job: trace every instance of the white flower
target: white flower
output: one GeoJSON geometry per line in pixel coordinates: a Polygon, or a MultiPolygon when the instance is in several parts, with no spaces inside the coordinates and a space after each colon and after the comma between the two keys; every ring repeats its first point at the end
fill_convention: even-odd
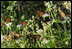
{"type": "Polygon", "coordinates": [[[52,1],[49,2],[52,3],[52,1]]]}
{"type": "Polygon", "coordinates": [[[30,19],[29,21],[32,22],[34,21],[30,19]]]}
{"type": "Polygon", "coordinates": [[[12,22],[8,23],[5,25],[9,28],[12,24],[12,22]]]}
{"type": "Polygon", "coordinates": [[[40,43],[48,43],[48,40],[45,40],[40,43]]]}
{"type": "Polygon", "coordinates": [[[38,33],[40,31],[35,31],[38,33]]]}
{"type": "Polygon", "coordinates": [[[48,21],[47,24],[48,24],[52,21],[48,21]]]}
{"type": "Polygon", "coordinates": [[[34,15],[33,14],[32,19],[34,19],[34,15]]]}
{"type": "Polygon", "coordinates": [[[67,17],[67,19],[70,19],[70,17],[67,17]]]}
{"type": "Polygon", "coordinates": [[[21,27],[23,25],[19,24],[18,23],[17,27],[21,27]]]}
{"type": "Polygon", "coordinates": [[[69,9],[70,4],[66,1],[65,3],[64,1],[64,5],[66,6],[66,9],[69,9]]]}
{"type": "Polygon", "coordinates": [[[16,43],[19,43],[20,41],[21,40],[17,40],[16,43]]]}
{"type": "Polygon", "coordinates": [[[65,19],[70,19],[70,17],[66,17],[65,15],[65,19]]]}
{"type": "Polygon", "coordinates": [[[45,43],[48,43],[48,41],[45,41],[45,43]]]}
{"type": "Polygon", "coordinates": [[[36,28],[37,31],[39,28],[36,28]]]}
{"type": "Polygon", "coordinates": [[[41,32],[44,32],[42,31],[44,30],[40,29],[41,32]]]}
{"type": "Polygon", "coordinates": [[[68,41],[66,41],[65,44],[68,44],[68,41]]]}
{"type": "Polygon", "coordinates": [[[48,6],[49,3],[45,3],[45,6],[48,6]]]}
{"type": "Polygon", "coordinates": [[[13,19],[12,17],[11,21],[15,20],[13,19]]]}
{"type": "Polygon", "coordinates": [[[47,6],[51,4],[48,2],[46,3],[45,1],[45,6],[47,6]]]}
{"type": "Polygon", "coordinates": [[[40,39],[43,39],[45,37],[40,37],[40,39]]]}
{"type": "Polygon", "coordinates": [[[46,12],[44,15],[45,16],[49,16],[46,12]]]}
{"type": "Polygon", "coordinates": [[[1,36],[1,40],[3,40],[4,36],[5,35],[1,36]]]}
{"type": "Polygon", "coordinates": [[[37,33],[42,32],[44,31],[42,29],[38,29],[40,30],[36,31],[37,33]]]}
{"type": "Polygon", "coordinates": [[[13,18],[13,16],[10,16],[10,18],[13,18]]]}
{"type": "Polygon", "coordinates": [[[30,26],[29,24],[29,27],[33,27],[32,23],[30,26]]]}
{"type": "Polygon", "coordinates": [[[44,36],[47,36],[47,33],[44,33],[44,36]]]}
{"type": "Polygon", "coordinates": [[[66,22],[66,20],[65,20],[61,22],[66,22]]]}

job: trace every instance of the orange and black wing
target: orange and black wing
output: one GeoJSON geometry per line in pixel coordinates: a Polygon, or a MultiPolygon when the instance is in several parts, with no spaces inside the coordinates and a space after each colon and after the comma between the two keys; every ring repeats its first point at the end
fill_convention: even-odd
{"type": "Polygon", "coordinates": [[[21,22],[18,23],[22,24],[22,26],[26,25],[28,23],[25,21],[21,22]]]}
{"type": "Polygon", "coordinates": [[[7,23],[11,22],[11,19],[10,18],[6,18],[5,21],[7,23]]]}
{"type": "Polygon", "coordinates": [[[66,16],[64,12],[62,10],[58,9],[58,10],[63,18],[67,17],[66,16]]]}
{"type": "Polygon", "coordinates": [[[44,12],[42,11],[37,11],[37,12],[39,16],[43,16],[44,14],[44,12]]]}

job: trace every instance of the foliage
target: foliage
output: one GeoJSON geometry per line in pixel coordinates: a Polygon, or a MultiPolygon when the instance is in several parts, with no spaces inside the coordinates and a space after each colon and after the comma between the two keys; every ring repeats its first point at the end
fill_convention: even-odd
{"type": "MultiPolygon", "coordinates": [[[[1,1],[1,48],[71,48],[71,1],[1,1]],[[31,36],[27,36],[30,34],[39,35],[41,35],[40,39],[37,41],[32,41],[35,39],[30,39],[32,35],[31,36]],[[12,22],[7,24],[5,21],[7,20],[4,18],[7,14],[8,18],[10,18],[12,22]],[[18,39],[14,39],[14,36],[12,39],[12,36],[17,35],[20,34],[21,37],[18,37],[18,39]],[[42,15],[44,16],[39,16],[39,13],[36,13],[39,11],[44,11],[40,13],[44,14],[42,15]],[[19,33],[17,34],[13,34],[15,35],[10,34],[10,33],[14,32],[12,33],[19,33]],[[62,15],[60,14],[66,14],[64,15],[66,16],[62,15]],[[22,26],[24,22],[24,24],[26,25],[22,26]],[[25,21],[22,23],[20,22],[25,21]],[[62,16],[63,16],[65,17],[63,18],[62,16]]],[[[35,38],[37,37],[32,37],[35,38]]]]}

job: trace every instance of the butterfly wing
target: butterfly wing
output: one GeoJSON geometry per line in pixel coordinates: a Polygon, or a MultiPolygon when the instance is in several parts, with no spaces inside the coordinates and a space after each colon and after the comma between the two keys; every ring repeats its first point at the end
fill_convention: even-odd
{"type": "Polygon", "coordinates": [[[22,26],[26,25],[27,23],[25,20],[24,22],[20,22],[21,25],[22,23],[22,26]]]}
{"type": "Polygon", "coordinates": [[[7,23],[11,22],[11,19],[10,18],[6,18],[5,21],[7,23]]]}
{"type": "Polygon", "coordinates": [[[33,35],[29,34],[28,36],[27,34],[27,39],[29,39],[29,41],[33,42],[33,43],[38,41],[39,40],[41,36],[39,35],[33,35]]]}
{"type": "Polygon", "coordinates": [[[44,14],[45,13],[41,11],[37,11],[37,14],[38,12],[39,16],[43,16],[44,14]]]}
{"type": "Polygon", "coordinates": [[[20,34],[14,33],[14,32],[9,35],[11,36],[15,39],[19,38],[20,36],[20,34]]]}
{"type": "Polygon", "coordinates": [[[39,40],[41,36],[39,35],[35,35],[36,42],[37,41],[39,40]]]}
{"type": "Polygon", "coordinates": [[[62,10],[58,9],[58,10],[64,19],[66,16],[64,12],[62,10]]]}
{"type": "Polygon", "coordinates": [[[41,36],[39,35],[32,35],[32,40],[38,41],[39,40],[41,36]]]}

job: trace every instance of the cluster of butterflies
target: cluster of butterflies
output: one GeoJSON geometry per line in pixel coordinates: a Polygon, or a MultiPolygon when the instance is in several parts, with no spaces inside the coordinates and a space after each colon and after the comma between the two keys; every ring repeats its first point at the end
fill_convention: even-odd
{"type": "MultiPolygon", "coordinates": [[[[46,12],[41,11],[37,11],[38,15],[39,18],[43,16],[45,13],[46,12]]],[[[66,16],[64,12],[62,10],[58,9],[58,10],[63,18],[67,17],[66,16]]],[[[5,17],[5,22],[7,23],[11,22],[11,19],[7,17],[7,14],[5,17]]],[[[19,22],[19,24],[22,24],[23,26],[28,23],[25,21],[22,22],[19,22]]],[[[48,21],[48,19],[45,20],[48,21]]]]}
{"type": "MultiPolygon", "coordinates": [[[[25,37],[25,36],[21,36],[21,35],[15,32],[13,32],[11,33],[3,39],[6,39],[8,41],[13,42],[13,39],[17,39],[16,40],[22,37],[25,37]]],[[[37,35],[29,34],[27,35],[26,35],[26,40],[29,39],[29,42],[34,42],[35,43],[36,42],[40,39],[41,35],[37,35]]]]}
{"type": "MultiPolygon", "coordinates": [[[[40,35],[36,35],[28,34],[29,35],[25,35],[31,37],[33,41],[34,38],[35,42],[39,40],[41,36],[40,35]]],[[[21,35],[17,33],[11,33],[10,36],[13,35],[13,38],[12,36],[10,40],[12,40],[12,38],[17,39],[20,37],[21,37],[21,35]]],[[[61,14],[64,19],[66,15],[65,14],[62,10],[58,9],[58,10],[61,14]]],[[[37,13],[39,14],[39,18],[45,14],[43,11],[38,11],[37,13]]],[[[5,22],[7,23],[11,22],[11,19],[6,16],[5,17],[5,22]]],[[[28,23],[25,21],[21,22],[18,23],[23,25],[22,26],[26,25],[28,23]]],[[[47,19],[47,21],[48,21],[48,20],[47,19]]],[[[1,24],[2,24],[2,23],[1,22],[1,24]]],[[[4,24],[3,23],[3,25],[4,25],[4,24]]]]}
{"type": "MultiPolygon", "coordinates": [[[[6,14],[6,16],[3,18],[5,18],[5,22],[8,23],[12,22],[10,17],[9,19],[6,14]]],[[[18,23],[23,25],[21,26],[23,26],[28,23],[25,21],[21,22],[18,23]]]]}

